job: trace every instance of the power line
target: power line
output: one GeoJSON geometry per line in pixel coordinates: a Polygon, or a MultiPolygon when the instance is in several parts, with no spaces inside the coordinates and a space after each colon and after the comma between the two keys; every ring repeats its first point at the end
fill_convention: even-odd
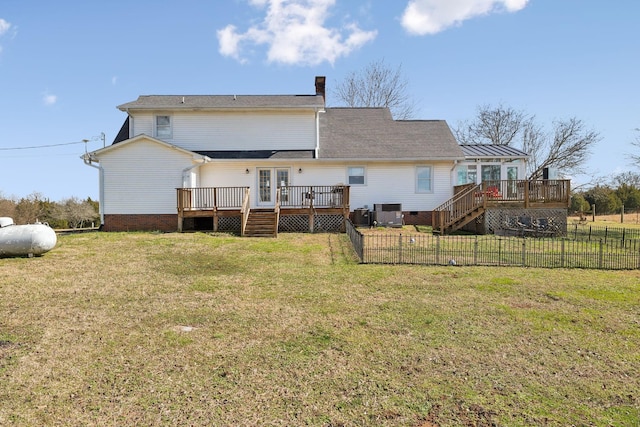
{"type": "Polygon", "coordinates": [[[1,152],[2,151],[17,150],[32,149],[47,148],[53,147],[64,146],[78,144],[83,144],[90,141],[76,141],[78,142],[73,142],[57,144],[42,145],[38,146],[16,147],[4,148],[0,147],[1,152]]]}

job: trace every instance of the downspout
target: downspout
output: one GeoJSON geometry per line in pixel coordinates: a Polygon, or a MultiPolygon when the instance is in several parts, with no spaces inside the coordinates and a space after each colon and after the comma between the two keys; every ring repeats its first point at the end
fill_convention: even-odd
{"type": "Polygon", "coordinates": [[[314,157],[316,160],[319,156],[320,138],[320,113],[325,113],[325,109],[316,111],[316,143],[314,151],[314,157]]]}
{"type": "Polygon", "coordinates": [[[95,165],[92,163],[91,156],[86,152],[82,157],[85,164],[88,166],[95,168],[99,170],[99,204],[100,226],[104,225],[104,168],[100,165],[95,165]]]}
{"type": "Polygon", "coordinates": [[[183,187],[186,187],[187,181],[188,179],[190,184],[190,177],[189,175],[192,170],[201,166],[207,163],[212,160],[209,157],[205,156],[198,160],[202,161],[200,162],[188,167],[182,170],[182,181],[183,187]]]}
{"type": "Polygon", "coordinates": [[[458,160],[456,159],[454,159],[454,163],[450,171],[450,182],[452,190],[453,191],[455,180],[456,175],[454,171],[458,164],[458,160]]]}

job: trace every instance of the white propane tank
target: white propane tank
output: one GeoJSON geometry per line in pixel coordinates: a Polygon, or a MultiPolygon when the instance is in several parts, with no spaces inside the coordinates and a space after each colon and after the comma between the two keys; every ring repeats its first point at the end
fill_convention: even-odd
{"type": "Polygon", "coordinates": [[[0,257],[17,256],[29,256],[40,255],[54,248],[57,242],[56,232],[46,224],[40,223],[21,225],[15,225],[11,217],[0,217],[0,257]]]}

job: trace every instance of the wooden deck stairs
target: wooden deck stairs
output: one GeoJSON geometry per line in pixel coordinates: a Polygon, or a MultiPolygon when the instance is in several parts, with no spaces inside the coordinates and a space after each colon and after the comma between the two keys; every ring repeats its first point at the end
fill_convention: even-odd
{"type": "Polygon", "coordinates": [[[433,233],[442,235],[447,234],[460,229],[483,214],[486,211],[488,194],[482,191],[482,185],[469,185],[450,199],[435,209],[433,213],[433,233]]]}
{"type": "Polygon", "coordinates": [[[251,237],[277,237],[278,225],[278,213],[273,209],[252,209],[249,214],[244,231],[244,236],[251,237]]]}

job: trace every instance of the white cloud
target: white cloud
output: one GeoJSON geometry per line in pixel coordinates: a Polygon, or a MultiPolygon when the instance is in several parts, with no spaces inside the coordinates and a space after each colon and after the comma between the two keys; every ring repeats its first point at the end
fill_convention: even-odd
{"type": "Polygon", "coordinates": [[[42,99],[44,105],[47,106],[51,106],[57,103],[57,96],[44,91],[42,99]]]}
{"type": "MultiPolygon", "coordinates": [[[[0,18],[0,38],[10,30],[12,25],[4,19],[0,18]]],[[[3,49],[1,44],[0,46],[0,53],[1,53],[3,49]]]]}
{"type": "Polygon", "coordinates": [[[117,78],[117,76],[113,76],[111,79],[111,82],[114,87],[117,83],[118,76],[117,78]]]}
{"type": "Polygon", "coordinates": [[[410,0],[402,17],[402,25],[408,33],[419,35],[434,34],[442,31],[451,26],[459,25],[464,21],[471,18],[497,12],[516,12],[524,8],[530,0],[410,0]]]}
{"type": "Polygon", "coordinates": [[[11,27],[11,24],[5,20],[1,18],[0,19],[0,36],[1,36],[8,32],[11,27]]]}
{"type": "Polygon", "coordinates": [[[229,25],[218,31],[219,51],[222,55],[231,57],[241,62],[246,62],[245,51],[249,45],[268,45],[267,58],[269,62],[304,65],[316,65],[325,61],[333,64],[339,57],[347,55],[375,38],[378,31],[363,31],[354,23],[347,24],[340,28],[329,28],[324,24],[330,14],[329,9],[335,4],[335,0],[250,0],[255,7],[267,8],[266,15],[262,21],[252,26],[244,33],[238,32],[234,25],[229,25]]]}

